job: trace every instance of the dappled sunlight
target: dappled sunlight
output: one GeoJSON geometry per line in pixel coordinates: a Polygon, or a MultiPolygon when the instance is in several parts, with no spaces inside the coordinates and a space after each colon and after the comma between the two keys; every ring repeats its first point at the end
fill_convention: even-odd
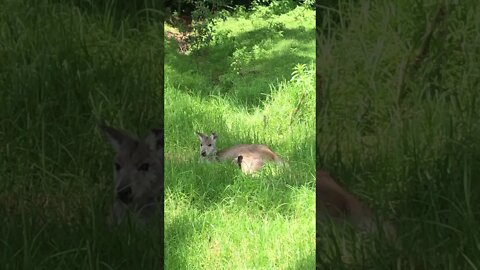
{"type": "Polygon", "coordinates": [[[206,98],[213,93],[227,97],[235,104],[251,108],[258,107],[272,90],[270,84],[290,78],[292,68],[298,64],[309,64],[314,63],[315,40],[314,11],[298,7],[296,13],[302,14],[307,19],[300,21],[292,18],[288,13],[279,18],[274,17],[268,20],[259,20],[230,18],[223,22],[217,22],[213,33],[214,39],[207,47],[196,53],[180,56],[170,44],[166,51],[165,60],[165,73],[166,85],[170,85],[179,90],[188,92],[193,91],[206,98]]]}

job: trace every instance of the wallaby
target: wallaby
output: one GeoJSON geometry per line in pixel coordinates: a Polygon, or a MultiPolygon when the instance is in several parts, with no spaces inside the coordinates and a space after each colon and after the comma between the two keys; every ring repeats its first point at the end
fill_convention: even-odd
{"type": "Polygon", "coordinates": [[[163,213],[163,193],[164,189],[163,168],[164,131],[159,129],[153,129],[144,139],[138,139],[122,131],[102,124],[100,127],[103,133],[113,147],[116,152],[114,159],[114,204],[113,202],[111,221],[120,224],[128,210],[134,212],[140,224],[145,224],[149,218],[157,212],[158,204],[160,204],[160,213],[163,213]]]}
{"type": "Polygon", "coordinates": [[[211,161],[216,160],[222,161],[226,160],[230,160],[239,164],[244,173],[253,173],[257,171],[263,166],[265,161],[272,161],[280,165],[284,164],[281,158],[266,145],[258,144],[239,144],[222,150],[217,152],[216,143],[218,136],[215,132],[208,136],[197,131],[196,133],[200,142],[200,155],[199,160],[203,161],[207,160],[211,161]],[[239,156],[242,156],[242,160],[238,162],[239,156]]]}
{"type": "Polygon", "coordinates": [[[365,232],[374,233],[379,231],[377,225],[381,225],[387,239],[392,240],[396,238],[395,228],[389,222],[381,220],[376,220],[372,210],[355,196],[342,187],[332,178],[328,172],[317,169],[316,176],[316,189],[317,211],[317,222],[325,221],[325,218],[332,218],[335,220],[346,220],[352,223],[357,228],[365,232]]]}

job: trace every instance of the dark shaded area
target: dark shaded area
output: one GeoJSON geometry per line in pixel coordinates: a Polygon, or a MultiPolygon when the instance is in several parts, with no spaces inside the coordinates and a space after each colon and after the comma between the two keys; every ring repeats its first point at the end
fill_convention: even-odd
{"type": "Polygon", "coordinates": [[[317,30],[319,34],[324,35],[332,35],[331,31],[334,31],[338,28],[342,28],[347,26],[350,22],[350,18],[342,15],[345,9],[347,9],[351,6],[356,6],[359,2],[358,0],[345,1],[331,0],[316,0],[316,10],[317,30]]]}
{"type": "MultiPolygon", "coordinates": [[[[205,1],[191,0],[165,0],[165,6],[167,13],[171,15],[174,11],[179,14],[177,15],[191,17],[193,11],[198,8],[199,4],[197,3],[201,2],[201,4],[206,6],[210,11],[214,13],[223,10],[231,11],[239,6],[243,6],[248,10],[251,8],[254,1],[252,0],[209,0],[205,1]]],[[[304,0],[286,0],[284,5],[287,6],[293,7],[304,3],[304,0]]],[[[258,1],[257,4],[263,6],[269,6],[271,3],[271,1],[258,1]]]]}
{"type": "MultiPolygon", "coordinates": [[[[369,255],[365,262],[381,269],[391,269],[388,264],[397,263],[397,267],[416,267],[434,269],[445,267],[447,263],[458,268],[466,268],[479,263],[477,258],[479,210],[470,207],[480,203],[480,183],[476,180],[480,172],[479,142],[478,107],[478,78],[472,75],[477,73],[477,47],[460,48],[457,41],[464,40],[467,45],[479,36],[463,35],[475,22],[470,19],[473,1],[462,5],[452,5],[447,2],[429,5],[419,2],[413,3],[411,9],[405,8],[406,2],[392,3],[391,10],[396,10],[399,20],[392,22],[388,29],[398,35],[400,46],[411,46],[410,62],[406,64],[413,72],[393,79],[382,74],[371,79],[378,85],[388,85],[391,80],[399,80],[398,89],[409,90],[400,94],[400,101],[396,105],[386,98],[369,108],[371,114],[386,114],[384,118],[367,122],[368,132],[359,131],[363,124],[338,115],[353,113],[346,105],[354,99],[375,95],[368,91],[367,77],[355,76],[359,70],[348,66],[348,61],[359,62],[378,57],[383,69],[390,65],[402,67],[381,53],[369,53],[369,49],[358,49],[363,45],[390,35],[378,28],[378,21],[384,19],[376,8],[388,10],[379,2],[369,7],[369,13],[377,19],[367,22],[359,29],[352,26],[338,24],[340,16],[329,13],[328,23],[335,26],[328,45],[333,48],[348,45],[340,50],[332,49],[333,58],[342,59],[339,63],[332,62],[317,74],[317,91],[322,100],[317,115],[317,162],[330,170],[335,171],[348,186],[356,187],[371,195],[370,203],[385,212],[390,212],[402,238],[404,249],[392,255],[378,251],[369,255]],[[332,88],[335,80],[345,80],[363,94],[353,97],[339,88],[332,88]],[[357,132],[365,136],[360,139],[341,135],[357,132]],[[372,144],[360,145],[367,136],[373,136],[372,144]],[[349,40],[335,40],[335,33],[349,37],[349,40]],[[409,28],[403,28],[403,20],[411,23],[409,28]],[[388,136],[399,136],[390,141],[388,136]],[[347,58],[342,58],[341,54],[347,54],[347,58]],[[352,48],[353,53],[349,52],[348,47],[352,48]]],[[[330,258],[330,261],[323,261],[320,268],[341,267],[341,258],[330,258]]],[[[355,5],[351,5],[354,13],[346,12],[340,15],[362,16],[355,5]]],[[[317,35],[325,34],[325,24],[317,22],[317,35]]]]}
{"type": "Polygon", "coordinates": [[[149,227],[136,227],[133,223],[113,228],[108,227],[105,221],[105,213],[102,205],[106,196],[83,196],[89,201],[80,206],[75,201],[69,202],[50,196],[49,207],[43,208],[39,205],[31,205],[30,199],[25,199],[12,211],[8,211],[4,206],[0,207],[0,215],[3,219],[3,225],[0,229],[0,260],[4,267],[16,269],[56,269],[61,266],[67,268],[83,266],[109,266],[115,269],[134,269],[138,267],[145,269],[162,269],[163,261],[163,235],[154,224],[157,220],[149,227]],[[69,216],[60,216],[57,212],[65,208],[65,204],[69,205],[67,209],[69,216]],[[9,221],[15,219],[15,223],[9,221]]]}
{"type": "MultiPolygon", "coordinates": [[[[126,1],[120,0],[96,1],[75,0],[71,0],[71,4],[83,11],[91,15],[95,15],[105,17],[109,17],[113,18],[117,25],[120,26],[123,20],[128,20],[137,27],[141,27],[147,21],[153,20],[160,21],[164,21],[166,14],[164,1],[152,0],[130,0],[126,1]]],[[[64,3],[66,1],[54,0],[52,2],[64,3]]]]}
{"type": "Polygon", "coordinates": [[[0,198],[0,216],[3,222],[0,244],[1,265],[6,267],[32,269],[41,264],[46,269],[64,268],[69,269],[81,264],[86,265],[85,260],[92,259],[92,263],[103,262],[115,269],[158,269],[162,266],[163,234],[123,230],[112,232],[105,227],[104,206],[112,203],[106,196],[112,194],[111,152],[98,135],[96,124],[101,119],[141,133],[148,127],[163,127],[163,32],[161,21],[155,21],[159,12],[145,13],[141,4],[149,1],[111,1],[107,4],[94,1],[3,1],[0,13],[0,35],[2,42],[0,49],[0,116],[0,172],[2,176],[0,198]],[[139,259],[125,262],[129,258],[139,259]],[[25,208],[19,207],[24,202],[25,208]],[[127,242],[129,238],[136,241],[127,242]]]}

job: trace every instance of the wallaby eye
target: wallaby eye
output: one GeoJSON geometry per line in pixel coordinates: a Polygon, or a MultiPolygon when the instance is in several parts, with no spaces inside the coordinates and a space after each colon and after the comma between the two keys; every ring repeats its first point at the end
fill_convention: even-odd
{"type": "Polygon", "coordinates": [[[209,147],[213,146],[211,145],[213,144],[208,144],[209,147]]]}
{"type": "Polygon", "coordinates": [[[203,146],[202,142],[201,145],[202,146],[203,146]]]}
{"type": "Polygon", "coordinates": [[[143,171],[148,171],[149,167],[149,164],[147,163],[143,163],[138,169],[138,170],[143,171]]]}
{"type": "Polygon", "coordinates": [[[115,164],[115,168],[118,172],[121,168],[120,164],[116,163],[115,164]]]}

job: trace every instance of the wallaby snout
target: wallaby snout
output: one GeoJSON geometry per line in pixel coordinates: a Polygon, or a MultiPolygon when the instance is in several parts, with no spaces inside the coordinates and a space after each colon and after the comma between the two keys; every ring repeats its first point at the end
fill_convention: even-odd
{"type": "Polygon", "coordinates": [[[130,187],[125,187],[123,188],[118,190],[117,192],[117,196],[119,200],[126,204],[130,204],[131,203],[133,199],[132,192],[132,188],[130,187]]]}

